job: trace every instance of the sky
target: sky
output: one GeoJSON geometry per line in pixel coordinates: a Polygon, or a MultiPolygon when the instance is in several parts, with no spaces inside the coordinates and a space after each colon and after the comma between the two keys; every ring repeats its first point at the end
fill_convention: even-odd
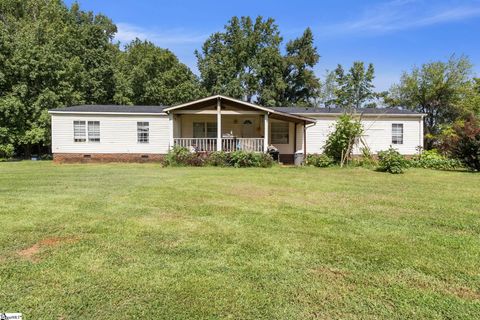
{"type": "MultiPolygon", "coordinates": [[[[375,87],[378,91],[385,90],[398,81],[402,72],[431,61],[446,60],[454,54],[468,56],[474,65],[474,73],[480,76],[480,0],[388,0],[384,1],[364,0],[284,1],[264,0],[211,1],[175,0],[166,1],[152,0],[78,0],[82,9],[107,15],[117,26],[116,40],[124,44],[136,38],[148,40],[175,53],[181,61],[198,74],[194,53],[212,33],[220,31],[232,16],[271,17],[275,19],[285,43],[289,40],[300,36],[307,27],[312,28],[315,38],[315,43],[321,58],[314,71],[322,79],[327,70],[333,70],[340,63],[347,70],[355,60],[374,64],[376,71],[375,87]]],[[[67,0],[67,6],[75,1],[67,0]]]]}

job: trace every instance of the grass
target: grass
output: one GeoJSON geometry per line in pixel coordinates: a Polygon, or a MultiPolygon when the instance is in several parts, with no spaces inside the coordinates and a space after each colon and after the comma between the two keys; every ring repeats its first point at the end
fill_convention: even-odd
{"type": "Polygon", "coordinates": [[[392,175],[359,168],[344,169],[290,168],[253,169],[211,168],[165,168],[149,164],[75,165],[55,165],[49,162],[20,162],[16,163],[0,163],[0,312],[22,312],[27,319],[195,319],[200,318],[267,319],[366,319],[444,318],[467,319],[480,318],[480,174],[412,169],[403,175],[392,175]]]}

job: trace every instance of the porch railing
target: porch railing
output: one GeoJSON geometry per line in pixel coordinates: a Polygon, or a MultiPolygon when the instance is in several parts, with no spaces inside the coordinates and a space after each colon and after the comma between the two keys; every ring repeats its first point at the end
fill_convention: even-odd
{"type": "Polygon", "coordinates": [[[174,144],[183,147],[187,148],[194,147],[199,151],[203,151],[210,152],[216,151],[216,148],[217,142],[216,138],[174,138],[174,144]]]}
{"type": "MultiPolygon", "coordinates": [[[[263,152],[264,146],[264,138],[222,138],[222,150],[227,152],[231,152],[239,150],[251,152],[263,152]]],[[[199,151],[212,152],[217,150],[217,138],[174,138],[174,144],[183,147],[187,148],[194,147],[199,151]]]]}
{"type": "Polygon", "coordinates": [[[264,144],[264,138],[222,138],[222,150],[229,152],[240,150],[242,151],[255,152],[263,152],[264,144]]]}

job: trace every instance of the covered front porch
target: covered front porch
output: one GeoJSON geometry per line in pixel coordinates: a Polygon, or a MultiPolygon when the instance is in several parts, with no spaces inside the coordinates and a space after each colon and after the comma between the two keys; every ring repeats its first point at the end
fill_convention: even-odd
{"type": "Polygon", "coordinates": [[[197,150],[201,152],[207,152],[220,151],[231,152],[239,150],[253,152],[266,152],[269,146],[273,146],[279,150],[280,154],[289,157],[298,152],[305,153],[305,129],[307,124],[312,123],[312,119],[289,114],[223,96],[214,96],[185,104],[165,109],[169,113],[170,121],[170,146],[176,145],[197,150]]]}
{"type": "Polygon", "coordinates": [[[200,151],[212,152],[220,150],[230,152],[238,150],[256,152],[264,152],[265,148],[265,138],[264,128],[265,128],[263,116],[259,115],[222,115],[220,121],[220,128],[216,115],[194,114],[176,114],[174,117],[174,145],[179,145],[183,147],[194,147],[200,151]],[[221,127],[220,140],[218,136],[221,127]]]}

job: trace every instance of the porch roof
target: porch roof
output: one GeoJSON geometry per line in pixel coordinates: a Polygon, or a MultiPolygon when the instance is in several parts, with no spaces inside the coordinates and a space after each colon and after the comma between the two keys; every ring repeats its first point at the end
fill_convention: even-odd
{"type": "Polygon", "coordinates": [[[221,95],[216,95],[208,97],[186,103],[170,107],[164,108],[163,111],[168,113],[169,112],[181,109],[192,108],[197,108],[195,109],[206,107],[211,105],[217,101],[225,101],[231,104],[242,108],[253,109],[261,111],[268,113],[270,118],[286,121],[301,123],[305,122],[309,124],[311,123],[315,123],[314,119],[300,115],[293,114],[286,112],[265,107],[255,104],[236,99],[221,95]]]}

